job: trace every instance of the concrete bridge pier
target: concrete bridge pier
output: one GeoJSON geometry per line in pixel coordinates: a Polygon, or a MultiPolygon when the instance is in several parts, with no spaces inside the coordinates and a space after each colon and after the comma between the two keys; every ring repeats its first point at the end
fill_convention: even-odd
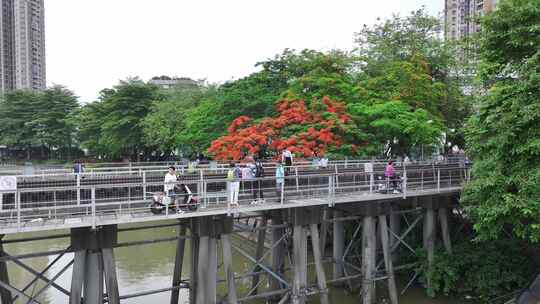
{"type": "Polygon", "coordinates": [[[192,259],[194,269],[192,271],[190,294],[190,301],[192,298],[195,304],[217,304],[217,277],[218,263],[217,242],[220,238],[223,252],[223,262],[227,283],[227,303],[234,304],[238,303],[234,278],[234,272],[232,266],[232,249],[230,235],[233,231],[233,221],[232,217],[222,216],[207,216],[192,220],[191,227],[192,240],[198,240],[193,242],[192,259]]]}
{"type": "MultiPolygon", "coordinates": [[[[333,280],[341,279],[344,275],[344,246],[345,242],[344,231],[344,225],[343,221],[337,220],[333,220],[333,262],[333,280]]],[[[333,215],[334,219],[343,218],[343,212],[339,210],[334,210],[333,215]]]]}
{"type": "Polygon", "coordinates": [[[75,228],[71,229],[71,246],[74,253],[74,260],[71,287],[69,301],[70,304],[80,304],[82,299],[84,304],[103,304],[106,297],[107,303],[114,304],[120,303],[113,247],[117,244],[117,229],[116,225],[100,226],[96,229],[88,228],[75,228]],[[104,294],[104,286],[107,290],[104,294]],[[105,287],[103,283],[105,278],[105,287]]]}
{"type": "Polygon", "coordinates": [[[317,291],[320,297],[320,304],[329,304],[328,292],[322,258],[319,231],[318,226],[322,221],[323,208],[319,207],[313,207],[309,208],[295,208],[290,211],[290,218],[293,229],[293,267],[294,275],[291,299],[293,304],[302,304],[306,303],[309,284],[308,279],[308,248],[307,235],[310,234],[312,247],[313,259],[315,265],[317,286],[317,291]]]}
{"type": "Polygon", "coordinates": [[[392,258],[392,247],[396,247],[396,243],[391,244],[391,234],[387,217],[391,212],[394,201],[378,201],[377,203],[351,204],[342,206],[342,210],[351,215],[350,218],[361,218],[361,227],[356,228],[362,230],[362,242],[361,247],[362,263],[361,267],[362,279],[362,303],[367,304],[377,303],[376,282],[383,279],[387,281],[389,299],[392,304],[398,304],[397,289],[395,281],[393,261],[392,258]],[[379,243],[383,253],[381,258],[377,253],[377,243],[379,243]],[[384,273],[380,272],[379,265],[384,265],[384,273]]]}

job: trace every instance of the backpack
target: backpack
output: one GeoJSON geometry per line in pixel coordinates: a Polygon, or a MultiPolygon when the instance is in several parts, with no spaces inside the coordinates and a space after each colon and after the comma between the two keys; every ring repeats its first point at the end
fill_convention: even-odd
{"type": "Polygon", "coordinates": [[[255,172],[254,176],[257,177],[264,177],[264,169],[261,163],[259,162],[257,162],[255,168],[255,172]]]}
{"type": "Polygon", "coordinates": [[[229,169],[227,173],[227,179],[230,180],[234,180],[235,178],[235,169],[229,169]]]}

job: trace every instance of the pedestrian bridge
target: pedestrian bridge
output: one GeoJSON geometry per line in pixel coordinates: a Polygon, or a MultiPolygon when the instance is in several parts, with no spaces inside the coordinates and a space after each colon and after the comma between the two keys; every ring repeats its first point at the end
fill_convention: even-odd
{"type": "Polygon", "coordinates": [[[265,169],[267,177],[256,179],[262,189],[265,199],[265,203],[252,205],[253,182],[240,180],[239,207],[232,207],[228,202],[226,172],[225,167],[199,169],[179,175],[179,183],[186,183],[200,203],[198,210],[180,214],[166,210],[160,215],[151,214],[149,207],[153,193],[163,190],[163,178],[166,169],[111,171],[77,174],[48,174],[15,176],[14,188],[0,191],[0,234],[61,229],[144,222],[222,215],[236,215],[244,213],[316,206],[332,206],[351,203],[372,204],[383,201],[441,194],[459,193],[469,177],[468,169],[457,164],[444,165],[422,164],[396,167],[396,173],[399,177],[399,193],[384,190],[394,185],[384,179],[384,163],[350,163],[330,164],[330,168],[315,168],[309,165],[291,167],[281,190],[274,176],[275,167],[269,166],[265,169]]]}
{"type": "Polygon", "coordinates": [[[408,265],[398,265],[397,251],[415,251],[411,242],[416,242],[417,228],[422,225],[423,244],[429,265],[433,262],[439,222],[443,246],[451,252],[448,214],[454,215],[457,210],[457,200],[464,184],[470,179],[468,167],[457,164],[397,164],[395,171],[399,177],[397,191],[389,190],[390,183],[383,178],[384,163],[360,162],[331,163],[329,167],[321,168],[306,164],[288,168],[284,183],[276,183],[274,167],[268,164],[265,177],[241,182],[238,207],[231,207],[227,194],[226,167],[220,166],[189,170],[181,167],[179,180],[189,187],[200,203],[197,210],[180,213],[166,211],[157,215],[151,212],[149,207],[153,194],[163,190],[166,167],[128,168],[73,174],[63,172],[18,176],[0,176],[0,297],[1,303],[11,304],[21,298],[27,303],[40,303],[40,296],[51,287],[62,293],[70,304],[118,304],[128,299],[159,293],[170,292],[170,304],[179,304],[180,289],[189,289],[189,304],[246,303],[257,300],[302,304],[312,297],[319,297],[322,304],[329,304],[328,283],[343,286],[353,293],[360,287],[362,303],[373,304],[376,300],[377,282],[386,281],[389,302],[398,304],[398,292],[394,276],[395,270],[409,271],[410,279],[403,293],[419,274],[408,265]],[[126,294],[119,288],[114,253],[115,248],[176,241],[176,252],[172,283],[162,288],[126,294]],[[69,237],[69,245],[66,249],[10,255],[4,244],[16,244],[18,249],[31,242],[69,237]],[[118,233],[175,226],[179,235],[174,237],[118,242],[118,233]],[[9,279],[8,262],[36,276],[24,286],[14,285],[9,279]],[[256,251],[252,253],[230,241],[233,233],[256,235],[256,251]],[[56,256],[42,271],[29,266],[24,259],[56,256]],[[252,264],[246,274],[245,269],[233,269],[232,258],[233,252],[252,264]],[[188,278],[182,274],[186,240],[190,242],[190,269],[188,278]],[[47,270],[59,263],[63,255],[71,261],[50,279],[47,270]],[[251,204],[254,184],[263,190],[264,203],[251,204]],[[60,286],[56,279],[71,268],[71,287],[60,286]],[[251,289],[242,295],[236,286],[238,280],[251,280],[251,289]],[[28,236],[15,234],[45,230],[44,234],[28,236]],[[352,235],[346,235],[344,222],[355,228],[352,235]],[[308,263],[308,238],[311,242],[312,263],[308,263]],[[219,294],[218,285],[225,283],[226,294],[219,294]],[[331,276],[326,273],[324,265],[329,263],[332,270],[331,276]],[[38,289],[36,282],[46,283],[38,289]],[[223,252],[218,254],[218,241],[223,252]]]}

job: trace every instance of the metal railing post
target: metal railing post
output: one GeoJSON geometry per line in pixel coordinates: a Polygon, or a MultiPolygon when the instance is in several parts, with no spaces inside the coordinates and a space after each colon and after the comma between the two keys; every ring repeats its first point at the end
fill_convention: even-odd
{"type": "Polygon", "coordinates": [[[96,229],[96,202],[95,187],[92,187],[91,190],[91,202],[92,220],[92,228],[96,229]]]}
{"type": "Polygon", "coordinates": [[[374,174],[372,173],[370,173],[370,180],[369,193],[371,194],[373,193],[374,181],[374,174]]]}
{"type": "Polygon", "coordinates": [[[403,176],[403,187],[402,185],[403,198],[404,200],[407,196],[407,181],[408,183],[407,172],[405,167],[404,165],[403,176]]]}
{"type": "Polygon", "coordinates": [[[204,209],[208,206],[207,205],[206,199],[204,194],[205,188],[204,178],[204,174],[202,169],[200,169],[199,172],[199,179],[197,193],[198,191],[197,195],[202,198],[202,203],[201,208],[204,209]]]}
{"type": "Polygon", "coordinates": [[[147,188],[146,177],[146,173],[144,170],[142,173],[142,179],[143,195],[143,200],[146,200],[147,198],[147,188]]]}
{"type": "Polygon", "coordinates": [[[207,181],[203,181],[202,183],[203,185],[202,194],[203,208],[207,208],[208,204],[207,191],[207,181]]]}
{"type": "Polygon", "coordinates": [[[299,193],[299,180],[298,171],[298,167],[295,167],[296,184],[297,193],[298,191],[299,193]]]}
{"type": "Polygon", "coordinates": [[[330,175],[328,177],[328,206],[331,207],[332,207],[332,191],[333,177],[334,176],[330,175]]]}
{"type": "Polygon", "coordinates": [[[438,169],[437,172],[437,191],[440,192],[440,169],[438,169]]]}
{"type": "Polygon", "coordinates": [[[421,191],[425,190],[424,189],[424,171],[425,170],[421,169],[421,191]]]}
{"type": "Polygon", "coordinates": [[[21,195],[20,190],[17,189],[16,192],[16,200],[17,218],[17,225],[18,229],[20,229],[21,223],[21,195]]]}
{"type": "Polygon", "coordinates": [[[280,195],[281,205],[285,204],[284,203],[284,194],[285,186],[284,188],[285,182],[285,177],[283,177],[280,188],[281,188],[280,195]]]}
{"type": "Polygon", "coordinates": [[[79,206],[81,203],[81,187],[80,189],[81,183],[81,178],[80,174],[78,174],[76,175],[77,181],[77,205],[79,206]]]}

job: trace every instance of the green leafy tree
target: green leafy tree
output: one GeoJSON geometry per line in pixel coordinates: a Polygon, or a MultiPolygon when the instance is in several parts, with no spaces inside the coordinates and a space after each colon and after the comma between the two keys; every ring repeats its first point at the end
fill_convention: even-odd
{"type": "Polygon", "coordinates": [[[17,90],[6,93],[0,104],[0,142],[12,148],[26,151],[28,160],[32,157],[32,151],[38,149],[41,153],[41,158],[46,158],[51,150],[67,150],[65,157],[69,158],[75,132],[75,128],[70,117],[79,108],[77,98],[72,92],[61,86],[55,86],[42,91],[17,90]]]}
{"type": "Polygon", "coordinates": [[[151,112],[146,116],[142,122],[143,126],[145,143],[149,146],[154,146],[168,155],[177,148],[182,148],[181,144],[178,140],[179,134],[186,131],[186,121],[189,111],[196,106],[215,89],[212,88],[208,89],[189,88],[191,89],[179,89],[167,93],[164,100],[154,101],[151,108],[151,112]]]}
{"type": "MultiPolygon", "coordinates": [[[[470,85],[470,74],[469,65],[466,60],[471,56],[465,56],[461,44],[451,41],[442,40],[442,28],[440,20],[430,15],[422,8],[404,17],[396,15],[373,26],[364,25],[363,29],[356,34],[357,53],[363,62],[361,75],[364,89],[373,89],[376,94],[382,94],[386,99],[389,95],[401,97],[415,108],[419,106],[440,117],[445,126],[446,141],[445,146],[449,150],[448,142],[463,147],[464,141],[462,128],[465,120],[471,113],[470,100],[462,94],[462,87],[470,85]]],[[[365,97],[365,91],[360,93],[365,97]]]]}
{"type": "Polygon", "coordinates": [[[96,151],[109,158],[130,157],[139,160],[140,155],[151,151],[144,143],[143,120],[150,111],[154,101],[164,99],[157,86],[147,84],[136,78],[120,82],[120,84],[111,89],[105,89],[101,91],[100,99],[97,103],[85,106],[80,113],[80,123],[79,128],[81,140],[84,147],[96,151]]]}
{"type": "Polygon", "coordinates": [[[244,115],[256,119],[275,115],[275,102],[282,96],[293,96],[307,100],[320,99],[324,96],[329,96],[334,99],[347,102],[355,95],[354,78],[351,73],[354,69],[354,61],[349,54],[337,51],[325,53],[312,50],[305,50],[298,52],[288,49],[271,59],[255,64],[263,69],[244,78],[226,83],[210,94],[196,107],[187,114],[185,130],[178,135],[178,143],[200,151],[205,150],[213,140],[224,134],[226,127],[236,118],[244,115]]]}
{"type": "Polygon", "coordinates": [[[442,124],[432,115],[424,109],[418,109],[414,111],[411,106],[401,101],[394,100],[377,102],[369,105],[363,104],[359,104],[350,106],[350,110],[356,117],[359,125],[369,136],[368,145],[366,148],[370,153],[378,155],[382,154],[387,155],[391,154],[398,155],[411,155],[411,149],[414,147],[429,146],[439,143],[443,129],[442,124]]]}
{"type": "Polygon", "coordinates": [[[39,146],[40,142],[35,128],[30,127],[35,116],[37,105],[39,104],[37,96],[34,92],[27,90],[16,90],[5,94],[0,105],[0,139],[3,144],[16,149],[25,150],[29,160],[31,156],[31,148],[39,146]]]}
{"type": "Polygon", "coordinates": [[[37,93],[37,99],[36,106],[45,111],[40,111],[34,115],[34,117],[29,126],[34,128],[37,136],[42,143],[50,149],[53,148],[57,149],[66,148],[66,153],[65,158],[70,159],[71,148],[74,144],[75,131],[75,126],[71,117],[75,111],[79,108],[77,97],[70,91],[64,87],[60,86],[55,86],[45,90],[41,93],[37,93]]]}
{"type": "Polygon", "coordinates": [[[540,6],[538,0],[503,0],[496,11],[483,18],[481,22],[482,28],[480,46],[480,75],[487,93],[479,99],[477,112],[468,122],[466,135],[469,152],[474,159],[473,180],[467,185],[463,199],[474,222],[474,227],[482,240],[496,238],[503,232],[533,242],[540,242],[540,26],[540,6]]]}

